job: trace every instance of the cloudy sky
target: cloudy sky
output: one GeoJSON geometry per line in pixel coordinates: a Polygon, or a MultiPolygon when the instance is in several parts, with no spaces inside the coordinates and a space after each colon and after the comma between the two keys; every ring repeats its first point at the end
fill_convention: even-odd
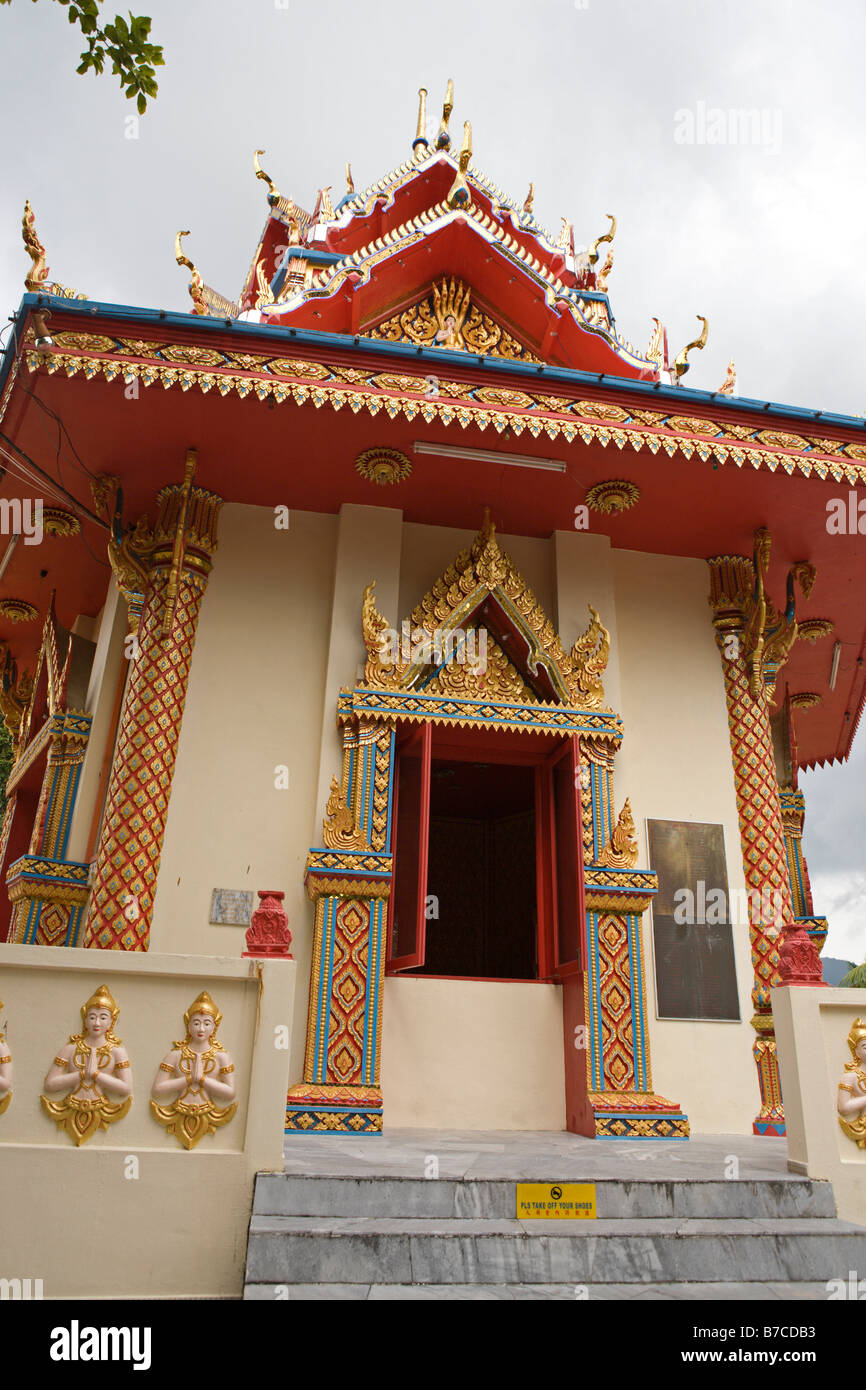
{"type": "MultiPolygon", "coordinates": [[[[522,196],[534,180],[536,215],[554,231],[568,215],[580,243],[592,242],[614,212],[619,223],[610,293],[620,333],[645,347],[654,314],[666,321],[674,351],[694,335],[696,312],[710,318],[709,348],[695,359],[688,385],[714,389],[733,354],[743,395],[856,414],[866,413],[862,342],[866,317],[864,148],[866,92],[862,71],[866,16],[861,0],[651,0],[440,0],[424,7],[405,0],[242,0],[141,0],[165,53],[158,99],[138,124],[114,78],[75,75],[81,37],[51,0],[16,0],[0,9],[4,69],[0,113],[5,137],[0,189],[0,318],[18,305],[27,266],[19,231],[24,199],[31,197],[53,277],[99,301],[185,309],[187,275],[173,263],[174,233],[189,227],[187,249],[208,283],[235,299],[249,264],[265,214],[264,187],[252,177],[253,148],[281,189],[309,209],[323,183],[341,193],[344,163],[350,159],[358,188],[376,179],[410,154],[419,85],[428,87],[433,134],[447,77],[455,79],[454,131],[471,118],[476,163],[508,191],[522,196]]],[[[848,765],[806,775],[808,855],[818,910],[832,919],[826,954],[862,960],[866,951],[866,737],[863,733],[848,765]]]]}

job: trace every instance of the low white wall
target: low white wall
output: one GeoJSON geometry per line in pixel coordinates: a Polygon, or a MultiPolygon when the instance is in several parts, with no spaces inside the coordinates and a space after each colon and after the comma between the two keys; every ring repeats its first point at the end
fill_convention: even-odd
{"type": "Polygon", "coordinates": [[[403,976],[386,978],[384,990],[382,1072],[385,1126],[472,1130],[563,1130],[565,1126],[564,1056],[561,987],[534,982],[500,982],[403,976]]]}
{"type": "Polygon", "coordinates": [[[859,989],[788,987],[771,991],[786,1123],[789,1164],[791,1170],[833,1183],[839,1217],[866,1226],[866,1151],[844,1133],[839,1123],[836,1102],[839,1081],[846,1077],[845,1067],[852,1059],[847,1043],[847,1035],[856,1018],[866,1019],[866,991],[859,989]]]}
{"type": "Polygon", "coordinates": [[[295,963],[6,945],[0,948],[0,996],[3,1000],[2,1023],[14,1070],[12,1102],[0,1117],[0,1278],[42,1278],[45,1297],[241,1296],[254,1174],[261,1170],[281,1170],[289,1054],[278,1028],[291,1029],[295,963]],[[40,1100],[46,1072],[71,1033],[81,1032],[80,1009],[101,983],[107,985],[121,1011],[115,1029],[129,1055],[133,1081],[132,1106],[127,1115],[77,1148],[44,1110],[40,1100]],[[202,989],[209,991],[223,1015],[218,1037],[234,1062],[239,1109],[231,1121],[187,1152],[150,1113],[150,1089],[160,1063],[184,1031],[183,1014],[202,989]]]}

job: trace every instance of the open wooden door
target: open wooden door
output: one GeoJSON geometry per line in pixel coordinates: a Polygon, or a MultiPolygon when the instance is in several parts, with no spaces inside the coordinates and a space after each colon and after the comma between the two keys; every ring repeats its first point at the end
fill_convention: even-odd
{"type": "Polygon", "coordinates": [[[552,975],[562,984],[566,1105],[566,1127],[569,1131],[594,1137],[595,1128],[593,1113],[587,1096],[588,1084],[587,1050],[589,1037],[585,1012],[585,914],[579,742],[576,734],[548,758],[550,866],[552,885],[552,975]]]}
{"type": "Polygon", "coordinates": [[[390,901],[387,972],[395,973],[425,965],[426,905],[432,725],[426,722],[397,751],[394,798],[392,852],[395,870],[390,901]]]}

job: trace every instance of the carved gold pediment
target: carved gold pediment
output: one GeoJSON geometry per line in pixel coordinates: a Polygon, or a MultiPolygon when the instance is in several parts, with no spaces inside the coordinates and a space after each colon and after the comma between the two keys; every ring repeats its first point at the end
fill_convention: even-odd
{"type": "Polygon", "coordinates": [[[477,305],[470,287],[460,280],[453,277],[434,284],[428,294],[414,306],[366,330],[366,336],[393,342],[407,342],[426,347],[438,347],[536,362],[540,360],[504,327],[477,305]]]}
{"type": "Polygon", "coordinates": [[[440,694],[495,695],[522,703],[552,702],[580,708],[601,709],[605,706],[602,679],[609,655],[609,633],[590,604],[591,624],[567,653],[554,627],[522,575],[500,547],[489,514],[471,547],[460,554],[398,629],[391,628],[376,606],[374,582],[365,590],[362,614],[364,640],[367,652],[364,683],[371,688],[419,691],[440,694]]]}

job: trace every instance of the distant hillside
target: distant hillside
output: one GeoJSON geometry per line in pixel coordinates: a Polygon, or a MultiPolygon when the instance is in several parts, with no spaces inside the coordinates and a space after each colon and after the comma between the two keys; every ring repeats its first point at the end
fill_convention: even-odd
{"type": "Polygon", "coordinates": [[[829,986],[838,986],[843,977],[855,968],[855,963],[835,958],[822,957],[823,973],[823,980],[829,986]]]}

